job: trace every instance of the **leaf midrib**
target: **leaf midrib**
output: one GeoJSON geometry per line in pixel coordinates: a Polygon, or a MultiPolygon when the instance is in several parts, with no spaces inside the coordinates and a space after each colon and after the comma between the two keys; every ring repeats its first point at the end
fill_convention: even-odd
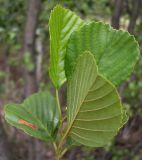
{"type": "Polygon", "coordinates": [[[71,130],[77,116],[78,116],[80,109],[82,105],[84,102],[84,101],[88,94],[90,89],[95,82],[98,76],[98,72],[97,70],[97,74],[96,72],[97,76],[95,78],[94,82],[92,82],[92,84],[90,88],[88,90],[85,96],[84,97],[84,98],[80,104],[79,106],[81,106],[77,108],[79,109],[78,110],[75,116],[74,117],[73,121],[72,122],[68,128],[66,133],[64,137],[67,137],[70,131],[71,130]]]}

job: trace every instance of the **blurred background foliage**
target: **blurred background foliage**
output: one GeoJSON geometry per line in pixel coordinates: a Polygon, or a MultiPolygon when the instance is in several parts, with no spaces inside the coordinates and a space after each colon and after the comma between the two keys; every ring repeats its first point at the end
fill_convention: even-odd
{"type": "MultiPolygon", "coordinates": [[[[132,34],[134,34],[139,43],[141,50],[142,48],[142,0],[57,0],[18,0],[14,1],[8,0],[0,0],[0,110],[3,129],[2,134],[6,134],[3,140],[0,133],[0,140],[4,141],[2,145],[0,142],[0,152],[11,152],[15,155],[13,159],[24,160],[43,160],[47,159],[54,160],[54,158],[51,147],[37,140],[30,138],[19,131],[11,127],[8,127],[3,120],[3,105],[8,102],[12,101],[16,102],[20,102],[28,95],[26,90],[30,90],[29,94],[37,90],[41,90],[51,89],[54,93],[52,84],[49,79],[48,71],[49,55],[49,41],[48,22],[51,9],[57,4],[61,4],[77,13],[80,16],[88,21],[92,20],[105,22],[110,24],[115,28],[127,30],[132,34]],[[35,18],[35,25],[33,30],[27,29],[26,30],[28,19],[32,29],[33,19],[35,18]],[[26,44],[28,37],[31,33],[33,32],[32,40],[31,44],[26,44]],[[31,12],[38,10],[37,17],[30,18],[31,12]],[[9,145],[15,146],[11,150],[7,150],[9,145]],[[36,89],[32,89],[29,87],[32,83],[36,89]],[[33,7],[37,2],[37,6],[33,7]],[[32,81],[36,78],[36,82],[32,81]],[[7,143],[7,146],[2,146],[7,143]]],[[[118,88],[123,100],[129,111],[130,118],[126,125],[121,130],[118,136],[109,144],[103,148],[94,149],[83,147],[78,147],[74,148],[65,155],[65,158],[69,160],[142,160],[142,59],[141,56],[131,77],[118,88]]],[[[65,85],[61,91],[61,100],[63,105],[66,105],[65,85]]],[[[0,160],[5,160],[1,157],[0,155],[0,160]]],[[[7,156],[7,160],[9,160],[7,156]]]]}

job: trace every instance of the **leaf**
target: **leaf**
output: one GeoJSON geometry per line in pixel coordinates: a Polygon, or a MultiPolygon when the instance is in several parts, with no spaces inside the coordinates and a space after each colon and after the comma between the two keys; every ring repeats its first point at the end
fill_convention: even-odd
{"type": "Polygon", "coordinates": [[[10,104],[6,105],[5,110],[5,118],[8,123],[22,130],[28,134],[32,136],[40,139],[46,141],[52,141],[55,139],[57,130],[58,129],[59,117],[58,110],[56,106],[56,102],[53,96],[48,92],[41,92],[32,95],[28,98],[21,104],[10,104]]]}
{"type": "Polygon", "coordinates": [[[63,8],[59,5],[57,5],[53,10],[51,13],[50,19],[49,22],[50,40],[50,76],[56,88],[59,88],[66,80],[66,78],[64,68],[64,59],[66,52],[66,47],[70,36],[72,32],[80,27],[84,24],[82,20],[72,12],[70,10],[63,8]]]}
{"type": "Polygon", "coordinates": [[[122,127],[128,122],[129,116],[129,112],[130,112],[126,104],[124,106],[123,104],[122,111],[123,116],[122,121],[122,127]]]}
{"type": "Polygon", "coordinates": [[[81,144],[88,146],[95,147],[99,147],[103,146],[109,142],[116,134],[121,126],[122,118],[122,107],[118,93],[114,86],[107,80],[101,76],[98,72],[97,66],[94,59],[94,56],[88,52],[86,52],[78,58],[77,63],[75,70],[71,79],[68,83],[67,102],[68,110],[67,108],[68,114],[68,126],[67,135],[71,136],[75,141],[81,144]]]}
{"type": "Polygon", "coordinates": [[[114,84],[119,85],[122,81],[127,79],[131,72],[132,72],[139,55],[139,47],[133,36],[128,33],[121,30],[116,30],[114,29],[110,26],[101,22],[94,22],[87,25],[84,25],[80,30],[76,31],[71,35],[67,48],[67,52],[65,64],[65,68],[67,77],[70,78],[73,72],[76,62],[77,57],[85,51],[89,51],[95,56],[96,62],[98,66],[99,72],[114,84]]]}

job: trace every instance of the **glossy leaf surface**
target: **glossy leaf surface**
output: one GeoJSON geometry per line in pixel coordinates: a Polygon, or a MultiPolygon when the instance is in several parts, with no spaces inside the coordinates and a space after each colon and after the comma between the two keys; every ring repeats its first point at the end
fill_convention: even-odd
{"type": "Polygon", "coordinates": [[[67,9],[60,7],[62,6],[57,5],[53,10],[51,13],[49,24],[50,38],[50,76],[52,80],[55,87],[58,88],[66,81],[66,78],[64,68],[64,58],[66,53],[66,49],[67,43],[72,32],[77,29],[83,25],[83,21],[77,16],[74,13],[67,9]]]}
{"type": "Polygon", "coordinates": [[[72,139],[81,144],[88,146],[95,147],[99,147],[103,146],[109,142],[116,134],[121,126],[122,118],[122,108],[119,96],[114,86],[107,80],[101,76],[98,72],[97,66],[93,55],[87,52],[78,58],[76,68],[70,81],[69,79],[68,86],[67,102],[68,110],[67,108],[68,114],[68,133],[72,138],[72,139]]]}
{"type": "Polygon", "coordinates": [[[77,57],[85,51],[90,51],[94,56],[96,60],[98,66],[99,72],[100,73],[113,83],[113,84],[118,85],[124,80],[126,80],[132,71],[137,60],[139,55],[139,47],[133,36],[132,36],[127,32],[125,32],[121,30],[116,30],[114,29],[110,26],[106,24],[99,22],[94,22],[83,26],[80,30],[76,31],[71,35],[69,43],[68,43],[66,59],[66,74],[68,78],[72,75],[75,65],[77,57]]]}
{"type": "Polygon", "coordinates": [[[56,106],[56,102],[53,96],[48,92],[40,92],[32,95],[28,98],[21,104],[8,104],[5,108],[5,118],[7,122],[11,124],[11,125],[23,130],[23,131],[32,136],[40,139],[46,141],[53,141],[56,135],[56,132],[58,128],[59,118],[59,116],[58,111],[56,106]]]}

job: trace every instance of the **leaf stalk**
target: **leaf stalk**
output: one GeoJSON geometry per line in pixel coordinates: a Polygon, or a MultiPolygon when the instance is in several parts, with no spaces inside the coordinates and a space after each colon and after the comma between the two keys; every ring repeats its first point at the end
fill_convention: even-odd
{"type": "Polygon", "coordinates": [[[59,113],[60,123],[61,125],[62,119],[62,115],[61,108],[59,100],[59,92],[57,88],[56,90],[56,97],[57,105],[59,113]]]}

